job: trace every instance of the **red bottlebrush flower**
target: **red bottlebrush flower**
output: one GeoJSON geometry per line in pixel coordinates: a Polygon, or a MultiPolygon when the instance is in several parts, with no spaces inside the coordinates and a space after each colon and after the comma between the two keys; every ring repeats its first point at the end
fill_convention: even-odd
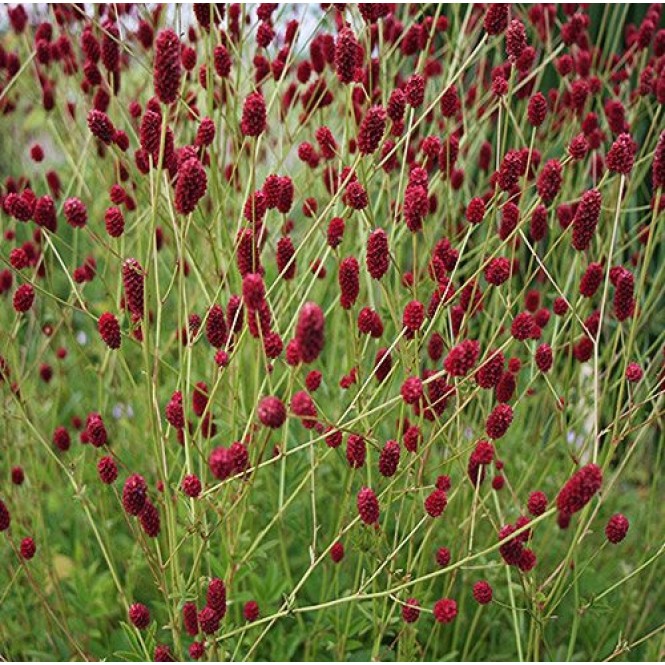
{"type": "Polygon", "coordinates": [[[292,208],[294,197],[294,186],[291,178],[287,176],[280,177],[280,188],[276,207],[280,213],[287,214],[292,208]]]}
{"type": "Polygon", "coordinates": [[[509,5],[497,3],[488,6],[484,19],[483,26],[486,32],[490,35],[497,35],[503,33],[508,26],[509,12],[509,5]]]}
{"type": "Polygon", "coordinates": [[[346,185],[346,186],[343,198],[344,203],[355,210],[361,210],[367,207],[368,203],[368,197],[366,191],[359,181],[353,180],[346,185]]]}
{"type": "Polygon", "coordinates": [[[538,347],[535,353],[535,361],[538,368],[541,372],[546,373],[551,369],[553,362],[552,349],[548,344],[544,343],[538,347]]]}
{"type": "Polygon", "coordinates": [[[297,416],[301,418],[301,422],[305,428],[312,429],[316,424],[317,411],[313,401],[307,392],[303,391],[297,391],[292,397],[290,405],[290,410],[297,416]]]}
{"type": "Polygon", "coordinates": [[[406,100],[409,105],[414,108],[418,108],[423,104],[425,92],[426,79],[421,75],[415,74],[410,76],[406,83],[405,90],[406,100]]]}
{"type": "Polygon", "coordinates": [[[117,318],[111,313],[107,312],[102,314],[98,321],[98,330],[102,339],[110,349],[118,349],[121,344],[121,336],[120,327],[117,318]]]}
{"type": "Polygon", "coordinates": [[[412,233],[416,233],[422,229],[422,224],[423,220],[429,211],[429,202],[426,188],[419,185],[411,185],[407,187],[404,197],[403,213],[405,222],[408,228],[412,233]]]}
{"type": "Polygon", "coordinates": [[[259,419],[264,426],[274,429],[281,427],[284,423],[286,419],[286,409],[282,401],[278,398],[274,396],[267,396],[262,399],[258,407],[258,415],[259,419]]]}
{"type": "Polygon", "coordinates": [[[146,497],[145,503],[139,515],[139,520],[144,533],[151,538],[155,538],[159,535],[161,528],[160,517],[157,509],[151,501],[146,497]]]}
{"type": "Polygon", "coordinates": [[[496,440],[504,436],[513,420],[513,409],[507,404],[498,404],[493,410],[488,417],[486,423],[486,432],[490,439],[496,440]]]}
{"type": "Polygon", "coordinates": [[[554,313],[558,316],[563,316],[568,310],[568,305],[566,300],[561,297],[557,297],[553,304],[553,309],[554,313]]]}
{"type": "Polygon", "coordinates": [[[448,566],[451,560],[451,554],[449,549],[445,547],[441,547],[437,549],[435,558],[438,565],[442,568],[444,568],[448,566]]]}
{"type": "Polygon", "coordinates": [[[380,338],[383,333],[383,323],[379,314],[370,308],[365,306],[359,313],[358,318],[358,329],[363,334],[369,334],[374,338],[380,338]]]}
{"type": "Polygon", "coordinates": [[[481,605],[489,604],[492,600],[493,596],[493,591],[491,585],[487,581],[483,580],[475,583],[472,590],[473,596],[477,603],[481,605]]]}
{"type": "Polygon", "coordinates": [[[480,354],[480,346],[477,340],[465,340],[451,349],[444,361],[444,369],[452,376],[465,376],[472,368],[475,364],[480,354]]]}
{"type": "Polygon", "coordinates": [[[214,122],[211,118],[203,117],[198,128],[195,141],[195,144],[200,147],[204,147],[209,146],[213,143],[215,135],[215,126],[214,122]]]}
{"type": "Polygon", "coordinates": [[[485,214],[485,204],[482,198],[478,197],[474,197],[469,203],[466,209],[466,219],[471,224],[478,224],[483,221],[485,214]]]}
{"type": "Polygon", "coordinates": [[[218,349],[222,347],[227,340],[228,334],[224,310],[219,304],[214,304],[210,309],[207,317],[205,333],[208,341],[212,347],[218,349]]]}
{"type": "Polygon", "coordinates": [[[223,581],[218,578],[212,578],[209,583],[206,596],[207,606],[211,608],[220,619],[224,617],[226,613],[226,587],[223,581]]]}
{"type": "Polygon", "coordinates": [[[183,606],[182,611],[183,625],[188,635],[193,636],[197,635],[199,631],[196,604],[193,602],[186,602],[183,606]]]}
{"type": "Polygon", "coordinates": [[[101,481],[105,484],[113,484],[117,478],[118,474],[117,466],[114,459],[108,456],[104,456],[99,461],[97,465],[98,474],[101,481]]]}
{"type": "Polygon", "coordinates": [[[527,506],[528,511],[532,516],[536,517],[544,514],[547,508],[548,500],[546,495],[541,491],[534,491],[529,496],[527,506]]]}
{"type": "Polygon", "coordinates": [[[590,263],[580,281],[579,292],[583,297],[590,298],[594,295],[602,282],[603,276],[603,269],[601,263],[590,263]]]}
{"type": "Polygon", "coordinates": [[[495,387],[495,397],[499,403],[508,403],[513,396],[516,388],[516,381],[514,375],[510,372],[504,372],[495,387]]]}
{"type": "Polygon", "coordinates": [[[562,184],[562,170],[560,162],[555,159],[550,159],[544,166],[538,178],[536,186],[539,195],[543,201],[547,204],[553,201],[559,192],[562,184]]]}
{"type": "MultiPolygon", "coordinates": [[[[445,598],[436,602],[434,606],[434,614],[435,620],[439,623],[451,623],[457,615],[457,604],[453,599],[445,598]]],[[[490,5],[490,8],[500,6],[498,5],[490,5]]]]}
{"type": "Polygon", "coordinates": [[[192,396],[192,406],[196,416],[201,417],[205,413],[208,403],[209,394],[207,384],[204,382],[198,382],[195,386],[192,396]]]}
{"type": "Polygon", "coordinates": [[[165,416],[170,425],[178,430],[183,429],[185,424],[182,393],[179,391],[175,391],[165,408],[165,416]]]}
{"type": "Polygon", "coordinates": [[[127,478],[124,485],[122,499],[124,509],[129,514],[135,516],[139,515],[144,507],[147,497],[147,488],[144,478],[138,474],[133,474],[127,478]]]}
{"type": "Polygon", "coordinates": [[[65,201],[63,211],[67,222],[74,228],[81,228],[85,226],[87,222],[87,209],[81,200],[75,197],[71,197],[65,201]]]}
{"type": "Polygon", "coordinates": [[[360,153],[366,155],[375,152],[378,148],[385,131],[386,119],[387,115],[385,109],[380,106],[372,106],[367,112],[361,124],[359,129],[357,142],[360,153]]]}
{"type": "Polygon", "coordinates": [[[348,437],[346,449],[346,456],[349,466],[354,469],[363,467],[366,459],[366,443],[363,437],[355,434],[352,434],[348,437]]]}
{"type": "Polygon", "coordinates": [[[477,444],[469,459],[467,467],[467,473],[471,481],[474,486],[482,482],[485,476],[485,467],[489,465],[494,460],[495,454],[495,449],[492,443],[481,439],[477,444]]]}
{"type": "Polygon", "coordinates": [[[573,230],[572,243],[574,248],[580,251],[588,249],[594,235],[600,214],[601,208],[601,195],[598,190],[592,189],[583,194],[577,207],[573,221],[573,230]]]}
{"type": "Polygon", "coordinates": [[[300,359],[305,363],[310,363],[316,360],[319,356],[323,348],[325,340],[324,333],[324,324],[325,324],[323,312],[317,304],[312,302],[307,302],[302,308],[300,312],[296,329],[296,338],[300,355],[300,359]]]}
{"type": "Polygon", "coordinates": [[[420,605],[419,601],[415,598],[408,598],[402,606],[402,616],[403,620],[407,623],[414,623],[418,620],[420,613],[420,605]]]}
{"type": "Polygon", "coordinates": [[[538,332],[536,324],[533,315],[529,312],[522,312],[515,317],[511,325],[511,333],[514,339],[521,341],[536,337],[538,332]]]}
{"type": "Polygon", "coordinates": [[[382,229],[377,227],[370,235],[367,240],[366,259],[367,268],[370,275],[373,279],[380,280],[387,271],[389,266],[390,257],[387,233],[382,229]]]}
{"type": "Polygon", "coordinates": [[[204,634],[214,634],[219,628],[220,618],[213,608],[206,606],[198,613],[198,620],[201,630],[204,634]]]}
{"type": "Polygon", "coordinates": [[[222,44],[215,46],[213,53],[213,62],[216,73],[222,78],[228,78],[231,70],[232,61],[229,53],[226,47],[222,44]]]}
{"type": "Polygon", "coordinates": [[[34,289],[31,284],[24,284],[19,286],[15,292],[13,298],[13,304],[14,310],[18,313],[24,313],[30,310],[33,304],[35,296],[34,289]]]}
{"type": "Polygon", "coordinates": [[[625,538],[629,528],[629,521],[623,514],[617,513],[610,518],[605,528],[605,533],[608,541],[613,544],[617,544],[625,538]]]}
{"type": "Polygon", "coordinates": [[[57,227],[56,211],[53,199],[49,195],[44,195],[36,200],[33,218],[36,224],[47,229],[52,232],[55,232],[57,227]]]}
{"type": "Polygon", "coordinates": [[[616,283],[615,291],[613,301],[615,317],[621,322],[633,316],[635,311],[634,288],[634,275],[629,271],[624,269],[618,279],[616,283]]]}
{"type": "Polygon", "coordinates": [[[286,281],[295,278],[296,270],[295,249],[292,241],[289,236],[284,236],[278,241],[277,248],[277,267],[279,272],[286,281]]]}
{"type": "Polygon", "coordinates": [[[177,182],[175,192],[175,209],[181,214],[188,214],[194,211],[200,199],[204,196],[207,186],[207,177],[204,168],[196,157],[191,157],[183,162],[178,169],[177,182]]]}
{"type": "Polygon", "coordinates": [[[502,351],[493,351],[488,358],[478,369],[475,375],[476,382],[481,388],[488,389],[494,388],[499,382],[503,373],[505,359],[502,351]]]}
{"type": "Polygon", "coordinates": [[[434,518],[439,517],[444,511],[447,505],[447,497],[446,492],[440,489],[434,489],[426,498],[424,504],[425,509],[428,514],[429,515],[434,518]]]}
{"type": "Polygon", "coordinates": [[[11,523],[11,516],[9,511],[5,503],[0,499],[0,532],[5,531],[8,529],[11,523]]]}
{"type": "Polygon", "coordinates": [[[128,616],[131,623],[137,628],[141,630],[147,628],[150,623],[150,613],[148,608],[143,603],[135,603],[129,606],[128,616]]]}
{"type": "Polygon", "coordinates": [[[59,426],[54,430],[53,437],[53,443],[60,451],[65,452],[70,448],[71,443],[71,439],[68,431],[64,426],[59,426]]]}
{"type": "Polygon", "coordinates": [[[518,564],[519,569],[523,572],[528,572],[532,570],[536,563],[536,557],[534,552],[530,549],[524,548],[520,554],[520,558],[518,564]]]}
{"type": "Polygon", "coordinates": [[[339,217],[333,217],[329,223],[327,233],[327,241],[329,246],[334,249],[342,242],[345,226],[344,220],[339,217]]]}
{"type": "Polygon", "coordinates": [[[590,147],[589,143],[585,135],[582,133],[575,136],[571,141],[568,147],[568,153],[572,159],[578,161],[584,158],[589,151],[590,147]]]}
{"type": "Polygon", "coordinates": [[[406,404],[416,404],[423,398],[423,387],[421,379],[413,376],[406,379],[402,385],[401,390],[401,395],[406,404]]]}
{"type": "Polygon", "coordinates": [[[121,236],[124,232],[125,222],[124,217],[120,209],[116,207],[109,207],[105,213],[105,226],[109,236],[116,238],[121,236]]]}
{"type": "Polygon", "coordinates": [[[379,518],[379,506],[377,498],[373,490],[367,487],[363,487],[359,492],[357,496],[357,507],[360,518],[365,524],[370,525],[375,524],[379,518]]]}
{"type": "Polygon", "coordinates": [[[391,371],[392,363],[392,358],[388,349],[382,348],[377,351],[375,358],[374,374],[378,381],[381,382],[385,380],[391,371]]]}
{"type": "Polygon", "coordinates": [[[17,466],[12,468],[11,473],[11,477],[12,483],[18,486],[22,485],[24,481],[25,477],[24,471],[21,466],[17,466]]]}
{"type": "Polygon", "coordinates": [[[345,28],[340,31],[335,42],[334,61],[335,69],[337,76],[341,83],[348,84],[354,80],[356,68],[360,66],[360,58],[361,48],[353,31],[349,28],[345,28]]]}
{"type": "Polygon", "coordinates": [[[312,370],[306,375],[305,382],[307,389],[310,393],[315,391],[319,388],[322,379],[322,375],[320,371],[316,370],[312,370]]]}
{"type": "Polygon", "coordinates": [[[442,95],[440,103],[441,114],[446,118],[453,118],[457,113],[460,107],[460,103],[456,86],[453,85],[447,88],[442,95]]]}
{"type": "MultiPolygon", "coordinates": [[[[665,187],[665,130],[660,133],[654,153],[652,168],[652,182],[654,190],[665,187]]],[[[661,31],[664,36],[665,32],[661,31]]]]}
{"type": "Polygon", "coordinates": [[[539,127],[545,120],[547,113],[547,101],[542,93],[539,92],[530,98],[527,110],[527,115],[529,123],[534,127],[539,127]]]}
{"type": "Polygon", "coordinates": [[[261,275],[256,273],[248,273],[243,278],[242,289],[244,301],[247,307],[253,310],[259,309],[265,301],[265,287],[263,279],[261,275]]]}
{"type": "Polygon", "coordinates": [[[246,621],[251,622],[256,621],[259,617],[259,607],[256,601],[251,600],[246,602],[243,608],[243,615],[246,621]]]}
{"type": "Polygon", "coordinates": [[[340,562],[344,557],[344,546],[340,541],[336,541],[332,546],[330,550],[330,556],[332,561],[336,564],[340,562]]]}
{"type": "Polygon", "coordinates": [[[517,19],[511,20],[506,32],[506,52],[510,60],[514,62],[519,58],[527,46],[527,37],[525,28],[523,23],[517,19]]]}
{"type": "Polygon", "coordinates": [[[87,120],[88,127],[93,135],[107,145],[111,145],[113,143],[115,131],[113,124],[107,114],[99,110],[93,109],[88,113],[87,120]]]}
{"type": "Polygon", "coordinates": [[[43,149],[40,144],[34,144],[30,150],[30,155],[33,160],[38,163],[42,162],[44,158],[44,153],[43,149]]]}
{"type": "Polygon", "coordinates": [[[407,104],[406,96],[403,90],[398,87],[391,92],[387,106],[387,115],[392,121],[394,123],[402,121],[406,108],[406,102],[407,104]]]}
{"type": "Polygon", "coordinates": [[[192,498],[196,498],[200,495],[202,487],[200,479],[195,474],[189,474],[184,477],[182,481],[181,487],[186,496],[192,498]]]}
{"type": "Polygon", "coordinates": [[[606,161],[607,167],[610,172],[616,173],[628,176],[632,170],[634,163],[635,154],[637,150],[637,145],[628,133],[621,133],[614,142],[607,154],[606,161]]]}
{"type": "Polygon", "coordinates": [[[416,300],[412,300],[405,307],[402,318],[402,323],[408,332],[415,333],[420,329],[424,321],[425,313],[424,305],[420,302],[416,300]]]}
{"type": "Polygon", "coordinates": [[[359,292],[359,264],[355,257],[347,257],[341,261],[338,276],[338,281],[340,289],[340,304],[345,309],[350,309],[357,299],[359,292]]]}
{"type": "Polygon", "coordinates": [[[509,279],[511,272],[511,264],[510,260],[504,257],[494,257],[487,265],[484,270],[484,275],[487,282],[495,286],[499,286],[509,279]]]}
{"type": "Polygon", "coordinates": [[[85,426],[85,432],[91,444],[97,448],[105,446],[108,441],[108,435],[101,416],[97,413],[89,413],[85,426]]]}
{"type": "Polygon", "coordinates": [[[127,258],[123,264],[122,269],[122,278],[126,305],[131,314],[138,319],[143,318],[144,302],[144,272],[139,262],[133,258],[127,258]]]}
{"type": "Polygon", "coordinates": [[[153,658],[155,662],[174,662],[175,660],[168,645],[159,644],[155,646],[154,654],[153,658]]]}
{"type": "Polygon", "coordinates": [[[23,559],[28,560],[32,559],[36,552],[36,545],[33,539],[29,537],[27,537],[21,540],[20,547],[20,552],[23,559]]]}
{"type": "Polygon", "coordinates": [[[241,131],[244,136],[253,137],[258,137],[266,128],[266,104],[263,95],[259,92],[249,94],[244,101],[241,122],[241,131]]]}
{"type": "Polygon", "coordinates": [[[630,362],[626,368],[625,374],[626,380],[632,383],[639,382],[643,375],[643,371],[641,367],[638,363],[630,362]]]}
{"type": "Polygon", "coordinates": [[[557,496],[556,503],[559,512],[564,514],[571,515],[581,510],[601,488],[602,482],[602,471],[596,464],[588,464],[574,473],[561,490],[557,496]]]}
{"type": "Polygon", "coordinates": [[[155,41],[155,55],[153,75],[155,94],[162,103],[171,104],[176,101],[181,83],[181,60],[180,56],[181,46],[178,36],[171,28],[160,30],[155,41]]]}
{"type": "Polygon", "coordinates": [[[315,135],[318,144],[322,154],[325,159],[334,159],[338,151],[338,147],[334,137],[328,126],[322,126],[316,130],[315,135]]]}
{"type": "MultiPolygon", "coordinates": [[[[188,652],[190,657],[194,660],[199,660],[204,656],[205,652],[205,643],[201,642],[192,642],[189,647],[188,652]]],[[[194,6],[199,6],[198,4],[194,6]]],[[[194,633],[195,636],[197,633],[194,633]]],[[[198,633],[198,626],[197,631],[198,633]]]]}
{"type": "Polygon", "coordinates": [[[399,464],[400,454],[400,448],[398,442],[394,440],[388,440],[382,450],[379,459],[379,471],[383,477],[392,477],[395,473],[399,464]]]}

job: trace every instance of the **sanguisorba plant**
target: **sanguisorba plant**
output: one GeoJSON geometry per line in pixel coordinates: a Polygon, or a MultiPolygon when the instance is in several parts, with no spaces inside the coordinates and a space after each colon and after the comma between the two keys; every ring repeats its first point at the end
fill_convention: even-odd
{"type": "Polygon", "coordinates": [[[665,32],[661,6],[364,4],[155,6],[114,4],[5,7],[0,18],[1,243],[0,260],[0,532],[0,656],[12,659],[540,659],[663,658],[665,616],[663,470],[665,134],[665,32]]]}

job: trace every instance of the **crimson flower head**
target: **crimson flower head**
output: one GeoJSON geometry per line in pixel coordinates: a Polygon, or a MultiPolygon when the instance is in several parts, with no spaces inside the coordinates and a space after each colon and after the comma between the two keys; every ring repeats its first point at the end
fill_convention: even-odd
{"type": "Polygon", "coordinates": [[[617,544],[625,538],[629,528],[629,521],[623,514],[617,513],[610,518],[605,528],[605,533],[608,541],[613,544],[617,544]]]}
{"type": "Polygon", "coordinates": [[[93,109],[88,113],[87,120],[88,127],[93,135],[107,145],[111,145],[113,143],[115,131],[113,124],[107,114],[99,110],[93,109]]]}
{"type": "Polygon", "coordinates": [[[581,510],[601,488],[603,478],[601,468],[594,464],[588,464],[574,473],[561,490],[557,496],[556,503],[559,512],[567,515],[571,515],[581,510]]]}
{"type": "Polygon", "coordinates": [[[121,338],[120,327],[117,319],[111,312],[105,312],[100,318],[98,322],[98,328],[101,338],[110,349],[119,349],[121,342],[121,338]]]}
{"type": "Polygon", "coordinates": [[[357,495],[357,507],[361,519],[365,524],[372,525],[379,521],[379,506],[377,498],[373,490],[367,487],[363,487],[357,495]]]}
{"type": "Polygon", "coordinates": [[[614,173],[628,176],[632,170],[637,149],[637,145],[629,133],[621,133],[612,145],[607,155],[606,160],[608,170],[614,173]]]}
{"type": "Polygon", "coordinates": [[[317,304],[312,302],[307,302],[303,306],[299,314],[296,330],[296,339],[298,347],[300,359],[305,363],[310,363],[315,361],[319,356],[323,348],[325,340],[324,331],[325,322],[323,312],[317,304]]]}
{"type": "Polygon", "coordinates": [[[241,121],[241,131],[244,136],[253,137],[259,136],[266,128],[266,104],[263,95],[259,92],[254,92],[247,96],[244,102],[241,121]]]}
{"type": "Polygon", "coordinates": [[[183,162],[178,168],[177,181],[175,193],[175,208],[181,214],[188,214],[194,211],[200,199],[204,196],[207,186],[207,177],[204,169],[199,160],[195,157],[191,157],[183,162]]]}
{"type": "Polygon", "coordinates": [[[274,429],[281,427],[286,419],[286,409],[282,401],[278,398],[274,396],[269,396],[262,398],[258,408],[258,415],[259,419],[264,426],[274,429]]]}
{"type": "Polygon", "coordinates": [[[344,28],[340,32],[335,43],[334,59],[335,69],[338,79],[345,84],[351,83],[354,79],[356,69],[360,64],[360,58],[361,48],[353,31],[349,28],[344,28]]]}
{"type": "Polygon", "coordinates": [[[358,148],[361,154],[367,155],[376,151],[384,135],[387,115],[384,108],[380,106],[372,106],[367,112],[360,126],[358,136],[358,148]]]}
{"type": "Polygon", "coordinates": [[[159,32],[155,41],[155,57],[153,74],[155,94],[163,104],[172,104],[176,99],[180,88],[181,74],[180,41],[176,33],[172,29],[168,28],[159,32]]]}

